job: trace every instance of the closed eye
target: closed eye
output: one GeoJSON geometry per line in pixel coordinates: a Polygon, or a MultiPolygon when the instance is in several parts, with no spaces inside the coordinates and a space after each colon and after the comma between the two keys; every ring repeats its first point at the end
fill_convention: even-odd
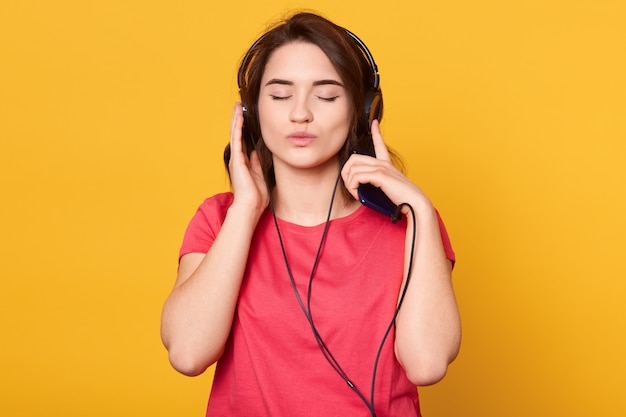
{"type": "Polygon", "coordinates": [[[323,101],[330,102],[332,102],[336,101],[339,97],[340,96],[326,97],[318,96],[319,99],[323,101]]]}
{"type": "Polygon", "coordinates": [[[278,101],[282,100],[286,100],[290,98],[292,96],[283,96],[271,95],[269,96],[273,99],[271,100],[278,100],[278,101]]]}

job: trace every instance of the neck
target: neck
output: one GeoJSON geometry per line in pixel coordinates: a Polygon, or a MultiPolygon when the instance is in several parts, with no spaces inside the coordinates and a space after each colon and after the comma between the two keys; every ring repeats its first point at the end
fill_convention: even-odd
{"type": "Polygon", "coordinates": [[[276,175],[276,186],[272,193],[272,202],[277,217],[295,224],[306,226],[313,226],[324,223],[327,219],[331,201],[333,205],[330,219],[343,217],[353,212],[358,206],[357,200],[347,200],[341,189],[342,185],[341,180],[337,181],[340,174],[338,166],[335,170],[327,170],[323,173],[299,172],[291,172],[287,175],[276,175]]]}

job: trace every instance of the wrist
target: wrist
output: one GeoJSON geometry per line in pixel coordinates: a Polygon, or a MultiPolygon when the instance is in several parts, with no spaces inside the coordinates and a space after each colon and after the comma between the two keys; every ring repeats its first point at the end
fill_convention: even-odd
{"type": "Polygon", "coordinates": [[[265,210],[265,206],[250,204],[244,204],[243,202],[239,202],[235,200],[232,205],[228,209],[227,216],[235,218],[242,222],[248,220],[255,224],[260,218],[265,210]]]}
{"type": "Polygon", "coordinates": [[[419,224],[423,221],[429,221],[436,218],[436,214],[434,206],[431,202],[426,196],[423,195],[418,198],[412,199],[404,203],[405,205],[401,207],[402,212],[406,217],[408,221],[413,221],[413,215],[411,214],[411,210],[408,205],[412,208],[415,215],[415,219],[419,224]]]}

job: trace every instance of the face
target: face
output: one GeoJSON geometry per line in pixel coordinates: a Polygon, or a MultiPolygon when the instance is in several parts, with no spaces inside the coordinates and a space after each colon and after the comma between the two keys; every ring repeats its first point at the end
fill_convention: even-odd
{"type": "Polygon", "coordinates": [[[327,56],[317,45],[304,42],[292,42],[277,48],[270,57],[266,65],[262,79],[258,103],[258,113],[263,139],[268,149],[272,152],[275,172],[279,174],[283,168],[308,169],[319,168],[338,169],[338,163],[336,156],[346,140],[350,127],[351,110],[349,97],[340,77],[327,56]]]}

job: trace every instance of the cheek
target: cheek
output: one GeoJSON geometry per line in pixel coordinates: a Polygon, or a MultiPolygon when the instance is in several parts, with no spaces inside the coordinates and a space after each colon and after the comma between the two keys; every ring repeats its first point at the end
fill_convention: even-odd
{"type": "Polygon", "coordinates": [[[275,130],[276,124],[276,119],[275,112],[270,111],[265,107],[261,104],[259,104],[258,111],[258,120],[261,132],[262,137],[265,139],[271,139],[272,134],[275,130]]]}
{"type": "Polygon", "coordinates": [[[336,119],[333,125],[333,130],[336,130],[338,133],[341,132],[341,136],[345,139],[348,135],[351,129],[352,121],[351,113],[349,115],[347,111],[341,116],[336,119]]]}

